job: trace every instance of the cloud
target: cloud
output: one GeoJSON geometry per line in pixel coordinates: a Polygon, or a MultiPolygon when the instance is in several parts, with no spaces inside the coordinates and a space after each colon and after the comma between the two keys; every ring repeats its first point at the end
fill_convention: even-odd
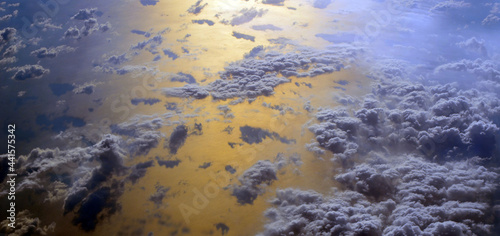
{"type": "Polygon", "coordinates": [[[278,140],[283,143],[288,144],[297,142],[293,139],[289,139],[282,137],[277,133],[262,129],[249,126],[241,126],[240,128],[241,136],[240,138],[245,142],[249,144],[260,143],[264,140],[264,139],[269,138],[273,140],[278,140]]]}
{"type": "Polygon", "coordinates": [[[326,8],[331,2],[331,0],[314,0],[313,5],[313,7],[317,8],[322,9],[326,8]]]}
{"type": "Polygon", "coordinates": [[[280,6],[285,5],[283,4],[285,0],[263,0],[262,3],[267,4],[275,5],[280,6]]]}
{"type": "Polygon", "coordinates": [[[255,37],[250,35],[245,34],[234,31],[233,30],[232,36],[233,36],[238,39],[245,39],[253,42],[255,41],[255,37]]]}
{"type": "Polygon", "coordinates": [[[152,5],[152,6],[156,5],[159,1],[160,0],[140,0],[140,3],[144,6],[148,6],[152,5]]]}
{"type": "Polygon", "coordinates": [[[99,84],[97,83],[87,83],[77,86],[75,85],[73,90],[72,90],[74,94],[85,94],[89,95],[93,93],[95,89],[95,87],[99,84]]]}
{"type": "Polygon", "coordinates": [[[161,206],[163,203],[163,199],[165,198],[166,194],[170,189],[169,187],[165,187],[157,184],[155,187],[156,188],[156,192],[149,197],[149,200],[156,204],[154,205],[161,206]]]}
{"type": "Polygon", "coordinates": [[[9,68],[6,70],[9,72],[14,71],[14,75],[11,78],[18,81],[22,81],[32,79],[39,79],[50,72],[50,70],[43,67],[39,65],[25,65],[25,66],[9,68]]]}
{"type": "Polygon", "coordinates": [[[200,13],[203,9],[205,7],[208,5],[207,3],[203,4],[201,4],[203,0],[198,0],[196,3],[191,6],[190,7],[187,11],[192,14],[194,14],[196,15],[200,13]]]}
{"type": "Polygon", "coordinates": [[[256,25],[252,26],[252,29],[260,31],[268,31],[266,30],[275,31],[279,31],[283,30],[282,28],[275,26],[271,24],[266,24],[264,25],[256,25]]]}
{"type": "Polygon", "coordinates": [[[441,65],[435,68],[434,73],[438,73],[446,71],[453,71],[466,72],[474,74],[486,79],[492,79],[498,81],[500,80],[500,72],[498,64],[495,61],[489,60],[478,59],[474,60],[462,59],[462,60],[441,65]]]}
{"type": "Polygon", "coordinates": [[[237,199],[238,203],[243,204],[252,204],[259,194],[264,193],[264,186],[271,184],[275,180],[277,180],[276,171],[275,165],[269,161],[259,161],[250,168],[245,171],[239,179],[240,185],[234,187],[232,193],[237,199]]]}
{"type": "Polygon", "coordinates": [[[444,1],[437,4],[429,10],[432,11],[441,11],[450,9],[454,9],[467,8],[471,6],[471,4],[464,1],[460,1],[450,0],[448,1],[444,1]]]}
{"type": "Polygon", "coordinates": [[[97,12],[97,8],[88,8],[86,9],[80,9],[78,13],[71,17],[71,19],[76,20],[81,20],[79,21],[87,20],[94,17],[96,12],[97,12]]]}
{"type": "Polygon", "coordinates": [[[132,168],[131,172],[127,178],[129,180],[134,184],[141,178],[145,176],[147,169],[154,166],[154,161],[150,160],[152,161],[148,161],[139,163],[132,167],[132,168]]]}
{"type": "Polygon", "coordinates": [[[196,23],[202,25],[206,23],[207,25],[211,26],[215,24],[213,21],[205,19],[200,19],[202,20],[192,20],[193,23],[196,23]]]}
{"type": "Polygon", "coordinates": [[[129,121],[118,124],[114,124],[110,126],[112,133],[127,136],[126,142],[127,144],[127,148],[131,154],[136,155],[144,155],[148,154],[151,149],[157,147],[161,139],[165,136],[157,129],[160,129],[164,123],[162,118],[154,116],[145,116],[137,115],[130,119],[129,121]]]}
{"type": "Polygon", "coordinates": [[[186,98],[193,97],[197,99],[201,99],[205,98],[210,95],[206,88],[197,85],[191,84],[187,84],[183,87],[179,87],[167,88],[163,89],[163,93],[167,96],[171,97],[175,97],[186,98]]]}
{"type": "Polygon", "coordinates": [[[482,235],[490,233],[492,221],[490,201],[488,196],[492,195],[496,187],[495,180],[499,175],[469,161],[451,162],[443,166],[435,163],[431,163],[416,157],[406,156],[389,163],[377,158],[372,159],[366,164],[359,165],[341,174],[337,175],[336,179],[345,190],[338,190],[331,195],[325,196],[310,190],[306,191],[295,189],[278,190],[272,203],[274,207],[267,210],[265,214],[269,221],[261,235],[281,235],[310,233],[316,235],[336,234],[357,235],[361,234],[388,235],[413,234],[420,235],[453,234],[459,232],[482,235]]]}
{"type": "Polygon", "coordinates": [[[28,210],[23,210],[17,213],[16,217],[15,226],[16,224],[15,230],[8,226],[9,220],[2,220],[1,225],[0,232],[8,233],[8,235],[12,236],[35,235],[45,235],[49,234],[53,232],[56,225],[55,222],[48,225],[42,225],[42,221],[38,218],[33,216],[28,210]]]}
{"type": "Polygon", "coordinates": [[[54,58],[58,55],[62,53],[65,53],[74,52],[76,49],[72,47],[65,45],[60,45],[62,46],[53,47],[49,48],[43,47],[36,50],[32,51],[30,55],[34,56],[38,58],[54,58]]]}
{"type": "Polygon", "coordinates": [[[168,145],[171,154],[176,154],[178,150],[184,143],[187,138],[188,134],[188,129],[187,127],[183,125],[178,125],[171,134],[168,145]]]}
{"type": "Polygon", "coordinates": [[[475,36],[464,41],[457,43],[457,47],[458,46],[467,50],[478,53],[483,56],[486,57],[488,56],[487,50],[485,46],[484,45],[484,40],[478,40],[475,36]]]}
{"type": "MultiPolygon", "coordinates": [[[[498,148],[496,144],[498,128],[491,118],[498,115],[500,106],[497,95],[485,93],[480,96],[478,91],[473,89],[461,90],[452,84],[428,86],[402,79],[400,75],[406,75],[404,71],[383,69],[378,75],[386,78],[375,82],[372,93],[367,94],[360,103],[348,103],[343,107],[332,109],[319,109],[315,116],[320,123],[309,126],[310,131],[316,135],[316,144],[336,154],[336,158],[345,162],[354,156],[364,155],[371,151],[382,151],[396,155],[401,152],[408,153],[422,154],[435,161],[458,160],[469,157],[476,156],[487,158],[494,157],[493,153],[498,148]]],[[[478,64],[483,67],[465,67],[447,66],[446,68],[457,68],[461,70],[474,70],[484,74],[484,64],[478,64]]],[[[486,67],[488,73],[495,73],[493,67],[486,67]]]]}
{"type": "Polygon", "coordinates": [[[78,26],[73,26],[67,29],[64,34],[63,38],[66,39],[71,38],[76,39],[80,39],[86,36],[88,36],[97,31],[104,32],[108,31],[111,27],[111,24],[108,22],[101,24],[99,24],[96,18],[103,14],[96,9],[98,8],[89,8],[87,9],[80,9],[80,11],[70,18],[74,20],[78,20],[83,25],[80,29],[78,26]]]}
{"type": "Polygon", "coordinates": [[[266,50],[260,47],[255,48],[242,60],[231,63],[220,74],[220,78],[206,86],[188,85],[181,87],[167,88],[163,89],[163,93],[167,96],[187,98],[191,97],[202,99],[210,95],[217,100],[224,100],[232,98],[255,98],[259,96],[271,96],[274,92],[274,88],[280,84],[292,82],[286,77],[312,77],[341,70],[349,59],[354,57],[363,51],[362,49],[344,44],[340,44],[321,51],[310,49],[303,49],[298,52],[284,54],[266,50]]]}
{"type": "Polygon", "coordinates": [[[482,22],[481,21],[482,25],[495,25],[499,23],[500,21],[500,17],[494,14],[489,14],[482,22]]]}
{"type": "Polygon", "coordinates": [[[255,8],[245,8],[241,10],[238,15],[236,15],[231,19],[230,23],[232,26],[239,25],[250,22],[251,21],[255,18],[257,17],[261,17],[268,11],[263,9],[258,10],[255,8]]]}

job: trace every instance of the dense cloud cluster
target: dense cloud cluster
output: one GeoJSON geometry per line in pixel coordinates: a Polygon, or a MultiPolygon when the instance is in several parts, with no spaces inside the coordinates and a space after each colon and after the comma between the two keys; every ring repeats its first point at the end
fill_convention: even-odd
{"type": "MultiPolygon", "coordinates": [[[[18,163],[18,179],[17,194],[24,194],[35,193],[40,196],[40,201],[57,202],[64,202],[63,209],[65,214],[70,212],[74,213],[73,223],[80,226],[87,231],[93,230],[98,222],[98,215],[105,216],[113,214],[119,209],[118,198],[123,193],[125,181],[136,182],[145,175],[147,169],[153,166],[153,161],[144,162],[130,167],[124,166],[124,158],[128,154],[127,149],[131,149],[132,153],[136,152],[135,148],[130,148],[124,140],[114,135],[106,135],[99,143],[83,148],[79,147],[67,150],[34,148],[27,156],[20,156],[18,163]]],[[[127,133],[127,127],[120,126],[120,132],[127,133]]],[[[6,190],[2,189],[1,195],[6,194],[6,190]]],[[[47,230],[47,226],[43,230],[47,230]]]]}
{"type": "Polygon", "coordinates": [[[82,27],[75,26],[68,28],[65,32],[63,37],[66,39],[70,38],[79,39],[86,36],[90,35],[95,32],[99,31],[104,32],[108,31],[111,27],[111,24],[108,22],[102,24],[98,23],[97,17],[103,13],[97,11],[97,8],[92,8],[90,9],[80,9],[80,11],[70,18],[74,20],[84,23],[82,27]]]}
{"type": "Polygon", "coordinates": [[[414,83],[395,78],[382,80],[374,86],[373,92],[365,97],[359,107],[352,104],[342,108],[318,110],[316,117],[320,123],[311,126],[310,130],[316,135],[316,139],[319,145],[334,153],[341,159],[345,160],[358,155],[364,155],[368,152],[374,150],[393,154],[404,153],[421,153],[433,160],[442,161],[477,156],[485,158],[492,157],[496,149],[496,142],[499,129],[496,124],[492,122],[492,117],[500,114],[500,102],[494,94],[482,93],[474,89],[466,90],[460,90],[451,84],[430,86],[425,86],[419,83],[414,83]]]}
{"type": "Polygon", "coordinates": [[[150,116],[135,116],[130,121],[110,126],[112,133],[122,135],[128,137],[127,141],[127,145],[128,151],[134,155],[144,155],[148,154],[151,149],[158,146],[161,140],[164,136],[158,129],[162,127],[163,123],[163,119],[158,117],[150,116]]]}
{"type": "Polygon", "coordinates": [[[499,175],[469,161],[454,162],[443,165],[429,162],[419,158],[409,156],[400,159],[396,162],[389,163],[380,158],[375,158],[368,164],[362,164],[336,177],[346,191],[338,191],[331,196],[325,197],[316,192],[293,189],[278,190],[276,199],[272,201],[273,207],[265,212],[270,221],[262,235],[383,235],[484,235],[491,232],[493,215],[490,200],[499,175]]]}
{"type": "Polygon", "coordinates": [[[28,210],[22,210],[17,214],[16,219],[16,225],[14,229],[8,226],[9,220],[3,220],[0,224],[0,232],[4,232],[11,236],[39,235],[45,235],[53,233],[54,229],[56,225],[55,222],[48,225],[44,225],[40,219],[32,216],[28,210]]]}
{"type": "Polygon", "coordinates": [[[274,88],[281,84],[292,81],[286,77],[312,77],[327,73],[331,73],[342,69],[346,60],[351,59],[357,56],[361,49],[350,45],[333,46],[324,51],[306,50],[284,54],[273,52],[268,52],[260,49],[250,57],[231,64],[220,74],[221,79],[215,81],[204,87],[196,85],[185,85],[184,87],[166,88],[163,90],[165,95],[169,96],[186,98],[191,97],[202,99],[210,95],[217,100],[222,100],[234,98],[254,98],[260,96],[268,96],[274,94],[274,88]]]}

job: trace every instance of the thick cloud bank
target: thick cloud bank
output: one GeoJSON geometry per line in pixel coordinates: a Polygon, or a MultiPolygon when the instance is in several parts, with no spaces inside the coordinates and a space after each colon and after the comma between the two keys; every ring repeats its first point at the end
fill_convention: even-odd
{"type": "Polygon", "coordinates": [[[309,49],[298,52],[293,52],[285,54],[273,52],[267,52],[260,48],[256,54],[252,52],[251,56],[239,61],[232,63],[226,67],[224,71],[220,73],[220,79],[217,80],[204,87],[196,85],[186,85],[182,87],[164,89],[163,91],[166,96],[187,98],[190,97],[201,99],[205,98],[210,95],[217,100],[222,100],[234,98],[254,98],[260,96],[268,96],[274,94],[274,88],[280,84],[292,82],[288,77],[312,77],[341,70],[344,66],[345,61],[356,56],[362,49],[347,45],[330,46],[327,50],[318,51],[309,49]]]}
{"type": "Polygon", "coordinates": [[[271,221],[261,235],[400,235],[484,235],[489,233],[492,227],[492,209],[490,205],[490,198],[495,188],[499,175],[469,161],[454,162],[441,165],[410,156],[401,159],[400,163],[385,163],[378,158],[369,164],[364,164],[351,169],[336,178],[345,190],[326,197],[313,191],[305,191],[294,189],[278,190],[276,199],[272,201],[274,207],[266,211],[266,215],[271,221]]]}

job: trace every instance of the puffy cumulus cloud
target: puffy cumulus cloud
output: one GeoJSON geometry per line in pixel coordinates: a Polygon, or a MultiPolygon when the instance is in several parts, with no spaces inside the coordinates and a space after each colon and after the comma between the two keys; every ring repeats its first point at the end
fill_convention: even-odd
{"type": "Polygon", "coordinates": [[[97,8],[91,8],[87,9],[82,9],[77,13],[70,19],[76,20],[80,23],[81,27],[75,26],[68,28],[65,32],[63,38],[67,39],[69,38],[80,39],[93,33],[98,31],[102,32],[106,32],[111,28],[111,24],[108,22],[100,24],[97,19],[101,14],[96,14],[98,13],[97,8]]]}
{"type": "MultiPolygon", "coordinates": [[[[257,17],[261,17],[268,11],[263,9],[258,10],[255,8],[244,8],[236,15],[231,19],[230,23],[232,26],[239,25],[250,22],[251,21],[255,18],[257,17]]],[[[274,0],[270,0],[272,1],[274,0]]]]}
{"type": "Polygon", "coordinates": [[[126,137],[127,148],[130,153],[134,155],[147,155],[152,148],[157,147],[164,135],[158,130],[165,124],[162,118],[155,116],[147,116],[137,115],[130,119],[129,121],[114,125],[110,126],[112,133],[121,135],[126,137]]]}
{"type": "Polygon", "coordinates": [[[71,17],[71,19],[76,20],[78,20],[82,21],[87,20],[94,17],[96,12],[97,12],[97,8],[89,8],[87,9],[80,9],[75,15],[71,17]]]}
{"type": "Polygon", "coordinates": [[[344,190],[325,196],[312,191],[305,191],[294,189],[277,190],[276,197],[271,203],[275,206],[264,213],[270,219],[261,235],[332,235],[485,235],[491,233],[493,220],[491,208],[491,197],[496,187],[497,173],[491,171],[470,161],[450,162],[445,165],[431,163],[419,158],[408,156],[393,162],[388,162],[375,158],[368,164],[363,164],[350,169],[336,177],[344,190]]]}
{"type": "Polygon", "coordinates": [[[39,79],[50,72],[50,70],[43,67],[39,65],[25,65],[25,66],[9,68],[6,70],[9,72],[13,71],[15,73],[14,74],[11,78],[14,80],[22,81],[30,79],[39,79]]]}
{"type": "Polygon", "coordinates": [[[254,57],[246,57],[245,59],[232,63],[226,67],[224,71],[220,73],[220,78],[206,86],[190,85],[185,85],[184,87],[168,88],[163,89],[164,94],[168,96],[179,97],[191,97],[202,99],[210,95],[213,99],[220,100],[235,98],[254,98],[260,96],[271,96],[274,92],[274,88],[281,84],[292,81],[286,77],[312,77],[327,73],[338,71],[344,68],[344,63],[355,57],[362,52],[361,48],[343,44],[331,47],[323,51],[319,51],[311,49],[305,49],[299,52],[283,54],[259,49],[256,53],[253,53],[254,57]]]}
{"type": "MultiPolygon", "coordinates": [[[[265,188],[273,182],[278,179],[278,172],[284,173],[284,168],[292,164],[296,167],[300,167],[303,163],[299,154],[295,153],[289,156],[282,153],[278,153],[272,162],[268,160],[260,160],[248,169],[247,168],[239,178],[240,185],[232,185],[232,195],[236,197],[239,204],[252,204],[258,196],[262,194],[266,191],[265,188]]],[[[226,166],[226,170],[231,173],[236,172],[231,166],[226,166]]],[[[295,171],[299,172],[296,168],[295,171]]]]}
{"type": "Polygon", "coordinates": [[[457,43],[457,47],[458,46],[461,48],[463,48],[469,51],[477,53],[485,57],[489,56],[488,55],[486,47],[484,45],[484,40],[478,40],[475,36],[464,41],[457,43]]]}
{"type": "Polygon", "coordinates": [[[53,231],[56,225],[55,222],[48,225],[43,225],[39,218],[35,217],[27,210],[23,210],[17,213],[16,220],[16,226],[14,229],[8,226],[9,220],[3,220],[0,224],[0,232],[7,234],[11,236],[38,235],[50,235],[53,231]]]}
{"type": "Polygon", "coordinates": [[[466,72],[475,74],[485,79],[489,79],[499,81],[500,79],[500,72],[498,63],[492,60],[486,60],[480,59],[472,60],[464,59],[462,60],[441,65],[435,68],[434,73],[438,73],[446,71],[451,71],[466,72]]]}
{"type": "MultiPolygon", "coordinates": [[[[377,81],[373,88],[373,92],[365,96],[363,101],[359,104],[349,104],[345,106],[333,109],[319,109],[316,115],[319,124],[310,125],[309,129],[316,135],[316,144],[336,154],[336,158],[347,162],[351,157],[362,156],[373,150],[394,154],[405,153],[412,153],[423,154],[429,158],[437,161],[456,160],[476,156],[490,158],[494,156],[499,128],[493,121],[493,117],[499,115],[500,101],[494,93],[482,93],[475,89],[461,90],[451,84],[443,85],[425,86],[419,83],[402,80],[398,76],[377,81]]],[[[397,70],[393,73],[400,74],[397,70]]]]}
{"type": "Polygon", "coordinates": [[[48,48],[44,47],[38,49],[31,52],[31,55],[36,57],[39,58],[54,58],[60,54],[63,53],[75,52],[75,48],[66,45],[62,45],[60,46],[48,48]]]}
{"type": "Polygon", "coordinates": [[[276,168],[274,164],[267,160],[265,161],[259,161],[251,167],[245,171],[239,179],[240,185],[233,187],[232,195],[237,198],[238,203],[243,204],[252,204],[259,194],[265,193],[265,186],[271,184],[275,180],[277,180],[276,168]]]}

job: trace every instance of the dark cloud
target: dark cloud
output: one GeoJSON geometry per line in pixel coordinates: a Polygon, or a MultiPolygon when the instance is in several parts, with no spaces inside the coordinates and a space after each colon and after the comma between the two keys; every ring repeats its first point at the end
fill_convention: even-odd
{"type": "Polygon", "coordinates": [[[156,98],[134,98],[130,100],[133,105],[140,105],[138,104],[142,103],[146,105],[153,105],[160,102],[160,100],[156,98]]]}
{"type": "Polygon", "coordinates": [[[170,189],[169,187],[165,187],[157,184],[155,187],[156,188],[156,192],[152,194],[149,198],[149,200],[156,204],[158,206],[162,205],[163,199],[165,198],[166,194],[170,189]]]}
{"type": "Polygon", "coordinates": [[[202,20],[192,20],[192,22],[198,24],[202,25],[206,23],[207,25],[211,26],[215,24],[213,21],[205,19],[200,19],[202,20]]]}
{"type": "Polygon", "coordinates": [[[179,55],[172,51],[168,49],[163,49],[163,51],[164,55],[165,55],[172,59],[172,60],[176,60],[179,56],[179,55]]]}
{"type": "Polygon", "coordinates": [[[14,71],[14,75],[11,78],[15,80],[22,81],[30,79],[39,79],[50,72],[50,70],[43,67],[39,65],[25,65],[25,66],[9,68],[6,70],[9,72],[14,71]]]}
{"type": "Polygon", "coordinates": [[[267,4],[275,5],[280,6],[282,6],[285,0],[263,0],[262,3],[267,4]]]}
{"type": "Polygon", "coordinates": [[[241,33],[234,31],[232,32],[232,36],[233,36],[238,39],[243,39],[248,40],[254,42],[255,40],[255,36],[253,36],[241,33]]]}
{"type": "Polygon", "coordinates": [[[165,166],[167,168],[173,168],[179,165],[182,162],[179,160],[162,160],[158,157],[156,157],[157,161],[160,166],[165,166]]]}
{"type": "Polygon", "coordinates": [[[297,142],[293,139],[288,139],[284,137],[282,137],[277,133],[262,129],[249,126],[241,126],[240,128],[241,136],[240,138],[245,142],[249,144],[260,143],[265,139],[268,138],[275,140],[279,140],[281,142],[287,144],[293,143],[297,142]]]}
{"type": "Polygon", "coordinates": [[[183,125],[178,125],[171,134],[168,145],[171,154],[176,154],[178,150],[184,143],[187,138],[188,134],[188,129],[187,127],[183,125]]]}
{"type": "Polygon", "coordinates": [[[128,150],[131,154],[136,155],[144,155],[148,154],[151,149],[158,146],[161,140],[164,136],[158,129],[162,127],[163,123],[163,119],[158,117],[152,116],[135,116],[129,121],[118,124],[114,124],[110,126],[112,133],[121,135],[128,136],[126,140],[128,150]]]}
{"type": "Polygon", "coordinates": [[[196,15],[200,13],[203,9],[205,7],[208,5],[207,3],[203,4],[202,3],[203,0],[198,0],[196,3],[191,6],[190,7],[187,11],[192,14],[194,14],[196,15]]]}
{"type": "Polygon", "coordinates": [[[152,161],[150,161],[139,163],[132,167],[132,168],[131,172],[127,178],[133,183],[135,183],[141,178],[145,176],[147,169],[154,166],[154,161],[150,160],[152,161]]]}
{"type": "Polygon", "coordinates": [[[219,223],[215,224],[216,229],[221,231],[221,234],[224,235],[228,233],[230,228],[227,225],[223,223],[219,223]]]}
{"type": "Polygon", "coordinates": [[[212,163],[210,162],[204,162],[203,164],[198,166],[198,168],[205,169],[206,169],[212,165],[212,163]]]}
{"type": "Polygon", "coordinates": [[[48,48],[43,47],[39,49],[32,51],[31,54],[32,56],[36,56],[38,58],[54,58],[58,55],[62,53],[67,53],[76,51],[75,50],[75,48],[64,45],[62,45],[60,46],[48,48]]]}
{"type": "Polygon", "coordinates": [[[159,1],[160,0],[140,0],[140,3],[144,6],[151,6],[149,5],[153,6],[156,5],[159,1]]]}

